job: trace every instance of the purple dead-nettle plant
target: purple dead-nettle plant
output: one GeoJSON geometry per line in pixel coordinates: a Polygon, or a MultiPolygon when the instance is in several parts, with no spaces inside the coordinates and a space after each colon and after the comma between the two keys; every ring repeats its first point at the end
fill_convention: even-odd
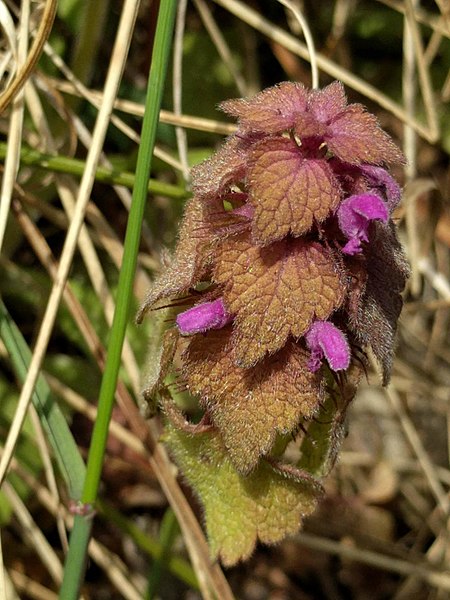
{"type": "Polygon", "coordinates": [[[176,330],[165,337],[159,376],[146,393],[150,396],[161,389],[173,357],[184,385],[199,401],[203,426],[197,436],[162,392],[167,420],[166,442],[187,478],[202,499],[213,552],[228,564],[248,555],[257,539],[271,543],[298,529],[302,517],[312,511],[321,486],[314,476],[329,471],[335,458],[344,413],[355,392],[366,350],[370,346],[381,366],[385,385],[389,380],[396,329],[408,267],[391,218],[402,192],[387,167],[404,161],[402,153],[361,104],[348,104],[342,83],[336,82],[321,90],[309,90],[299,83],[284,82],[249,99],[226,100],[220,108],[238,120],[238,129],[213,156],[192,170],[194,196],[187,204],[176,248],[168,268],[154,283],[141,309],[140,318],[150,309],[183,295],[192,306],[177,315],[176,330]],[[230,509],[241,515],[235,531],[242,529],[242,539],[235,540],[225,522],[217,524],[217,508],[209,490],[225,485],[230,509]],[[300,444],[299,461],[288,464],[283,457],[288,442],[306,435],[320,443],[300,444]],[[329,424],[322,430],[316,425],[326,410],[329,424]]]}

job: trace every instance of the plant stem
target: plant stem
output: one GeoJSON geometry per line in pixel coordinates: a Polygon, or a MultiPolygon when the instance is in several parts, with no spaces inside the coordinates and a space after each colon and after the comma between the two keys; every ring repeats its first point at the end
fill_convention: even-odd
{"type": "MultiPolygon", "coordinates": [[[[97,497],[108,433],[121,359],[122,348],[129,316],[140,238],[141,227],[147,197],[149,176],[164,83],[171,46],[173,28],[177,4],[176,0],[164,0],[160,5],[147,93],[146,104],[136,170],[136,176],[125,240],[122,268],[120,272],[116,305],[98,403],[98,415],[94,426],[88,458],[85,483],[81,502],[87,507],[95,505],[97,497]]],[[[77,600],[83,577],[88,545],[92,527],[92,514],[84,515],[77,514],[75,517],[60,595],[62,600],[77,600]]]]}
{"type": "MultiPolygon", "coordinates": [[[[85,165],[84,161],[64,156],[56,156],[42,153],[36,150],[25,147],[21,147],[20,160],[22,165],[32,166],[40,168],[47,171],[73,175],[81,177],[85,169],[85,165]]],[[[95,179],[100,182],[115,185],[121,185],[131,189],[135,186],[135,175],[134,173],[102,167],[98,167],[95,173],[95,179]]],[[[148,186],[148,192],[176,199],[181,199],[186,198],[189,194],[184,187],[177,186],[162,182],[153,179],[149,179],[148,186]]],[[[0,142],[0,160],[5,159],[7,152],[7,144],[0,142]]]]}

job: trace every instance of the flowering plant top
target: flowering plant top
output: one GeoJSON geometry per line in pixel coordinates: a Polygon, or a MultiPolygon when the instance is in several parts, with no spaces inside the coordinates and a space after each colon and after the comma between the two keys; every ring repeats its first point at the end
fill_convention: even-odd
{"type": "MultiPolygon", "coordinates": [[[[333,395],[332,425],[319,435],[325,436],[330,451],[320,458],[322,474],[333,465],[344,413],[355,392],[365,348],[370,346],[381,365],[384,384],[389,381],[396,327],[402,304],[400,295],[409,271],[391,217],[402,193],[387,167],[405,161],[401,152],[371,114],[358,104],[348,104],[342,83],[336,82],[321,90],[309,90],[299,83],[284,82],[249,99],[226,100],[220,108],[238,119],[238,129],[213,156],[192,170],[194,196],[187,205],[177,246],[166,271],[154,283],[139,314],[186,293],[191,306],[176,316],[177,335],[171,335],[158,376],[146,392],[150,397],[160,389],[170,361],[166,355],[181,357],[181,379],[203,409],[202,427],[196,429],[203,441],[193,443],[193,426],[185,424],[171,404],[167,438],[173,454],[200,495],[207,493],[198,482],[201,460],[194,474],[190,455],[203,447],[209,456],[208,477],[214,478],[209,462],[217,462],[217,474],[224,469],[235,487],[235,507],[245,502],[241,479],[260,483],[263,471],[275,487],[272,501],[283,506],[280,473],[302,497],[303,514],[311,511],[320,486],[311,469],[301,467],[312,462],[303,455],[294,466],[283,461],[283,451],[291,437],[307,430],[311,419],[322,414],[329,394],[333,395]]],[[[264,536],[251,528],[252,543],[228,539],[225,530],[215,534],[207,515],[207,527],[215,550],[227,564],[245,556],[258,538],[273,543],[295,528],[291,521],[264,536]]],[[[206,508],[212,499],[202,497],[206,508]]],[[[296,528],[301,520],[297,510],[296,528]]]]}

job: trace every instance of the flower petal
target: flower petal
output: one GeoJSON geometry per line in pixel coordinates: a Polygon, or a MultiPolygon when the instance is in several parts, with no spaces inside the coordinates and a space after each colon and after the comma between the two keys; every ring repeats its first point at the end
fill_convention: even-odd
{"type": "Polygon", "coordinates": [[[326,358],[331,369],[335,371],[347,369],[350,362],[350,350],[345,334],[332,323],[328,321],[315,321],[305,336],[306,341],[308,346],[311,351],[311,355],[308,366],[311,372],[315,372],[320,368],[322,359],[326,358]]]}
{"type": "Polygon", "coordinates": [[[386,223],[389,217],[387,206],[380,197],[374,194],[367,193],[351,196],[341,203],[337,212],[340,229],[349,240],[342,250],[346,254],[352,255],[361,251],[360,244],[361,241],[368,241],[368,229],[371,220],[379,220],[386,223]]]}
{"type": "Polygon", "coordinates": [[[184,336],[206,331],[210,329],[219,329],[225,326],[231,319],[225,308],[222,298],[217,299],[217,300],[200,304],[179,314],[177,317],[176,322],[180,332],[184,336]]]}

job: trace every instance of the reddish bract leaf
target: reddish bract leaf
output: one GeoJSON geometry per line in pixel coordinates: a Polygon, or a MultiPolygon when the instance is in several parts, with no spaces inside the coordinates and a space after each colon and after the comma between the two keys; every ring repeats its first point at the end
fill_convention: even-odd
{"type": "MultiPolygon", "coordinates": [[[[343,192],[342,194],[344,198],[351,195],[364,193],[370,191],[371,187],[365,174],[363,169],[369,165],[354,165],[341,161],[336,157],[332,157],[329,162],[335,176],[338,180],[343,192]]],[[[372,167],[377,169],[382,167],[372,167]]]]}
{"type": "Polygon", "coordinates": [[[337,264],[331,252],[316,242],[308,242],[298,239],[287,239],[263,248],[252,245],[248,235],[244,234],[237,238],[230,238],[219,247],[213,277],[216,282],[224,285],[224,301],[230,313],[235,315],[234,350],[236,364],[248,368],[263,358],[266,353],[273,353],[284,346],[289,336],[301,337],[309,327],[314,319],[326,320],[329,316],[342,302],[345,290],[337,264]]]}
{"type": "Polygon", "coordinates": [[[339,81],[335,81],[321,90],[312,90],[308,99],[308,109],[314,116],[318,122],[326,124],[347,107],[347,100],[343,84],[339,81]]]}
{"type": "Polygon", "coordinates": [[[294,235],[298,236],[308,231],[315,220],[321,223],[337,206],[340,199],[340,188],[331,168],[324,159],[306,158],[294,141],[284,138],[272,138],[257,143],[252,150],[248,175],[249,197],[255,211],[253,222],[253,235],[256,241],[263,245],[284,237],[290,232],[294,235]]]}
{"type": "Polygon", "coordinates": [[[208,211],[197,198],[193,198],[186,205],[184,216],[180,228],[179,239],[173,256],[169,264],[151,286],[137,316],[137,321],[141,322],[145,314],[158,300],[179,294],[186,291],[208,274],[211,245],[214,238],[208,222],[208,211]]]}
{"type": "Polygon", "coordinates": [[[353,164],[364,163],[380,164],[389,163],[404,163],[404,157],[401,151],[394,143],[388,134],[381,129],[375,116],[367,112],[362,105],[353,104],[331,120],[325,138],[329,149],[332,153],[343,161],[353,164]]]}
{"type": "Polygon", "coordinates": [[[305,111],[307,102],[307,91],[300,83],[284,82],[276,86],[267,89],[257,94],[253,98],[228,100],[220,104],[220,108],[225,112],[239,119],[239,130],[243,132],[249,131],[267,134],[278,133],[292,128],[296,120],[296,116],[305,111]]]}
{"type": "Polygon", "coordinates": [[[245,177],[246,170],[247,152],[251,141],[232,136],[223,144],[221,148],[210,157],[194,167],[191,172],[192,174],[192,185],[194,193],[200,197],[211,197],[223,194],[229,191],[232,184],[238,182],[245,177]]]}
{"type": "Polygon", "coordinates": [[[306,138],[323,138],[327,131],[327,125],[319,122],[312,113],[305,112],[297,117],[294,130],[297,136],[302,140],[306,138]]]}
{"type": "Polygon", "coordinates": [[[221,196],[213,197],[203,200],[205,207],[204,209],[207,222],[207,228],[215,240],[222,240],[227,237],[239,234],[245,231],[249,230],[254,210],[249,202],[239,205],[242,197],[248,198],[248,194],[231,192],[221,196]],[[225,208],[224,203],[234,206],[237,205],[237,208],[225,208]]]}
{"type": "Polygon", "coordinates": [[[388,135],[381,129],[375,116],[367,112],[361,104],[351,104],[347,106],[347,101],[343,85],[336,81],[321,90],[314,90],[309,94],[306,113],[298,119],[295,129],[295,133],[300,136],[318,136],[323,138],[331,152],[343,161],[353,164],[364,162],[375,164],[380,164],[394,162],[404,163],[404,156],[388,135]]]}
{"type": "Polygon", "coordinates": [[[306,366],[309,354],[303,347],[291,341],[280,351],[248,370],[236,366],[232,357],[231,326],[221,330],[211,331],[204,335],[197,335],[191,339],[187,350],[183,356],[183,373],[189,389],[192,393],[200,396],[202,405],[206,407],[213,422],[219,430],[234,466],[244,475],[257,466],[260,457],[271,451],[277,433],[286,434],[296,429],[302,418],[309,418],[315,413],[323,399],[323,388],[320,377],[308,371],[306,366]]]}

